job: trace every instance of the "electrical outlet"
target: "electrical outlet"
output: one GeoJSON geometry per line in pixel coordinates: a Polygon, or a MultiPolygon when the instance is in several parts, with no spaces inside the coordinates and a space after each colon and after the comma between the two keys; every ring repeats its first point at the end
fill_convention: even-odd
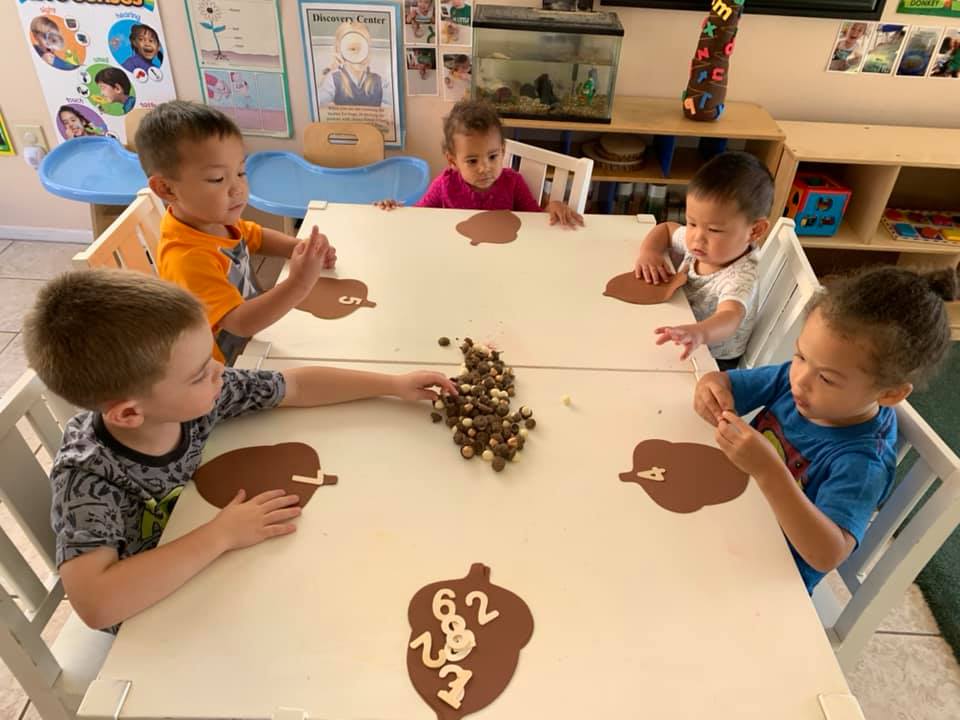
{"type": "Polygon", "coordinates": [[[21,150],[25,147],[33,145],[42,147],[45,152],[49,150],[42,127],[38,125],[14,125],[14,134],[21,150]]]}

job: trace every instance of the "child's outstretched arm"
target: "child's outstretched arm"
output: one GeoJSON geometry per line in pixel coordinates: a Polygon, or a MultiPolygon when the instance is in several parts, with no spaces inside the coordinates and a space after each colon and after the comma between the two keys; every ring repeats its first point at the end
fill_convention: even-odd
{"type": "Polygon", "coordinates": [[[662,345],[671,341],[684,347],[680,360],[684,360],[699,346],[719,343],[731,337],[735,334],[746,314],[745,308],[739,301],[727,300],[718,304],[716,312],[708,318],[693,324],[656,328],[655,333],[659,336],[655,344],[662,345]]]}
{"type": "Polygon", "coordinates": [[[410,401],[425,400],[436,400],[439,396],[438,390],[444,394],[457,395],[457,389],[449,378],[438,372],[421,371],[395,375],[326,367],[308,366],[282,371],[287,388],[281,406],[308,407],[333,404],[374,397],[388,396],[410,401]]]}
{"type": "MultiPolygon", "coordinates": [[[[260,254],[269,256],[290,258],[300,241],[296,238],[276,230],[263,227],[262,232],[262,239],[260,254]]],[[[336,248],[328,242],[324,260],[324,269],[331,269],[335,267],[337,258],[336,248]]],[[[319,234],[319,229],[315,225],[311,232],[319,234]]]]}
{"type": "Polygon", "coordinates": [[[642,241],[635,262],[635,277],[640,278],[649,283],[656,284],[669,281],[673,273],[664,256],[671,244],[671,238],[679,226],[675,223],[668,222],[656,225],[642,241]]]}
{"type": "Polygon", "coordinates": [[[725,411],[717,427],[716,438],[719,447],[735,465],[754,478],[774,512],[780,525],[793,547],[808,564],[819,572],[828,572],[838,566],[850,555],[856,544],[855,538],[832,520],[807,498],[770,442],[733,412],[725,411]]]}
{"type": "Polygon", "coordinates": [[[559,201],[550,201],[544,209],[550,214],[549,225],[555,225],[559,224],[563,228],[575,228],[578,226],[584,226],[584,221],[583,216],[576,212],[568,205],[559,201]]]}
{"type": "Polygon", "coordinates": [[[245,301],[223,316],[217,327],[240,337],[250,337],[276,322],[306,298],[313,288],[320,273],[323,269],[328,245],[327,239],[315,229],[309,240],[300,241],[294,249],[291,259],[288,277],[274,287],[253,299],[245,301]]]}
{"type": "Polygon", "coordinates": [[[247,547],[265,540],[294,532],[296,526],[289,522],[300,515],[297,496],[285,494],[283,490],[268,491],[246,501],[242,489],[231,503],[221,510],[214,519],[172,542],[119,561],[116,548],[105,546],[85,553],[62,564],[59,572],[73,609],[90,628],[105,629],[124,621],[148,608],[174,592],[221,555],[231,550],[247,547]]]}

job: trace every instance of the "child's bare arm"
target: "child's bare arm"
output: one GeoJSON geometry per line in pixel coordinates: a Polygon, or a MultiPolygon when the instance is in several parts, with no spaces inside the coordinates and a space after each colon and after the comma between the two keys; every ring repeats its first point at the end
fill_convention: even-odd
{"type": "Polygon", "coordinates": [[[635,263],[635,277],[641,278],[650,283],[668,282],[672,273],[665,259],[664,255],[670,247],[671,238],[679,226],[675,223],[668,222],[658,224],[647,235],[641,243],[635,263]]]}
{"type": "Polygon", "coordinates": [[[372,397],[391,396],[406,400],[436,400],[439,394],[433,388],[438,388],[445,394],[457,395],[457,391],[452,381],[441,373],[425,371],[396,375],[315,366],[295,368],[283,372],[287,390],[280,406],[297,406],[304,407],[334,404],[372,397]]]}
{"type": "Polygon", "coordinates": [[[717,444],[732,462],[755,479],[775,514],[780,525],[790,542],[804,560],[818,572],[828,572],[838,566],[850,555],[856,544],[854,537],[835,523],[807,498],[771,444],[757,431],[732,412],[726,411],[718,425],[716,435],[717,444]]]}
{"type": "Polygon", "coordinates": [[[672,340],[675,344],[684,346],[684,351],[680,359],[686,359],[699,345],[709,345],[721,342],[733,336],[739,327],[745,315],[745,310],[742,304],[733,300],[720,302],[715,313],[702,321],[693,324],[669,327],[659,327],[654,331],[659,336],[656,342],[659,346],[672,340]]]}
{"type": "Polygon", "coordinates": [[[296,527],[289,522],[300,514],[297,496],[285,494],[282,489],[260,494],[245,503],[243,491],[211,521],[172,542],[119,561],[115,548],[103,547],[83,554],[62,564],[59,570],[65,590],[75,611],[90,628],[102,629],[120,623],[141,612],[174,592],[225,552],[256,544],[264,540],[293,532],[296,527]]]}
{"type": "Polygon", "coordinates": [[[312,289],[323,267],[328,245],[326,238],[315,230],[309,240],[299,242],[291,258],[289,276],[273,288],[250,300],[243,302],[228,313],[218,323],[217,327],[240,337],[249,337],[273,324],[306,298],[312,289]]]}

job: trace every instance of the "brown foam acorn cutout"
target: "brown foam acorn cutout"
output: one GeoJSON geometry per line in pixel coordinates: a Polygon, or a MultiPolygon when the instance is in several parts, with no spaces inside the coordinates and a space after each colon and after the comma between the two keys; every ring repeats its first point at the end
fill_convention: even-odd
{"type": "Polygon", "coordinates": [[[457,232],[471,239],[471,245],[475,246],[482,243],[503,244],[515,241],[522,222],[519,217],[510,211],[501,210],[499,211],[485,211],[476,214],[456,226],[457,232]]]}
{"type": "Polygon", "coordinates": [[[408,619],[412,629],[407,651],[408,673],[416,691],[436,713],[438,720],[455,720],[486,707],[502,693],[514,674],[521,649],[529,642],[533,632],[533,617],[527,604],[513,592],[489,583],[490,568],[476,562],[471,567],[468,575],[460,579],[432,583],[416,592],[408,607],[408,619]]]}
{"type": "Polygon", "coordinates": [[[668,283],[652,284],[641,278],[637,278],[633,272],[618,275],[608,281],[603,295],[634,304],[657,304],[666,302],[673,296],[676,291],[686,283],[688,276],[686,270],[681,270],[681,272],[675,273],[668,283]]]}
{"type": "Polygon", "coordinates": [[[632,471],[619,474],[620,481],[640,484],[653,501],[665,509],[677,513],[688,513],[696,511],[707,505],[715,505],[734,500],[742,494],[747,487],[748,476],[733,465],[721,451],[715,448],[696,443],[673,443],[663,440],[648,440],[640,443],[634,449],[632,471]]]}
{"type": "Polygon", "coordinates": [[[240,489],[245,490],[248,499],[269,490],[280,489],[299,496],[299,504],[302,508],[307,504],[319,486],[338,484],[337,476],[321,474],[319,459],[315,450],[304,443],[283,443],[275,445],[247,447],[231,451],[217,457],[201,466],[193,477],[199,493],[206,501],[219,508],[223,508],[232,501],[240,489]]]}
{"type": "Polygon", "coordinates": [[[375,308],[377,303],[368,300],[368,288],[364,282],[353,279],[327,278],[319,278],[307,298],[300,303],[297,308],[311,313],[320,319],[340,319],[350,314],[360,307],[375,308]]]}

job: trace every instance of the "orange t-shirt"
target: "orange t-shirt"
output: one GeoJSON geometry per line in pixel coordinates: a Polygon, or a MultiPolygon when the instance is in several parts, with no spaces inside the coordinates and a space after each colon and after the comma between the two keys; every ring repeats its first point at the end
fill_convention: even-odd
{"type": "Polygon", "coordinates": [[[160,277],[177,284],[193,293],[204,305],[215,340],[213,355],[219,360],[232,364],[248,338],[240,338],[217,327],[223,317],[246,300],[256,297],[260,292],[250,262],[250,255],[260,249],[262,242],[262,227],[256,223],[241,220],[235,225],[227,227],[231,237],[223,238],[201,232],[179,221],[168,208],[162,221],[157,263],[160,277]]]}

